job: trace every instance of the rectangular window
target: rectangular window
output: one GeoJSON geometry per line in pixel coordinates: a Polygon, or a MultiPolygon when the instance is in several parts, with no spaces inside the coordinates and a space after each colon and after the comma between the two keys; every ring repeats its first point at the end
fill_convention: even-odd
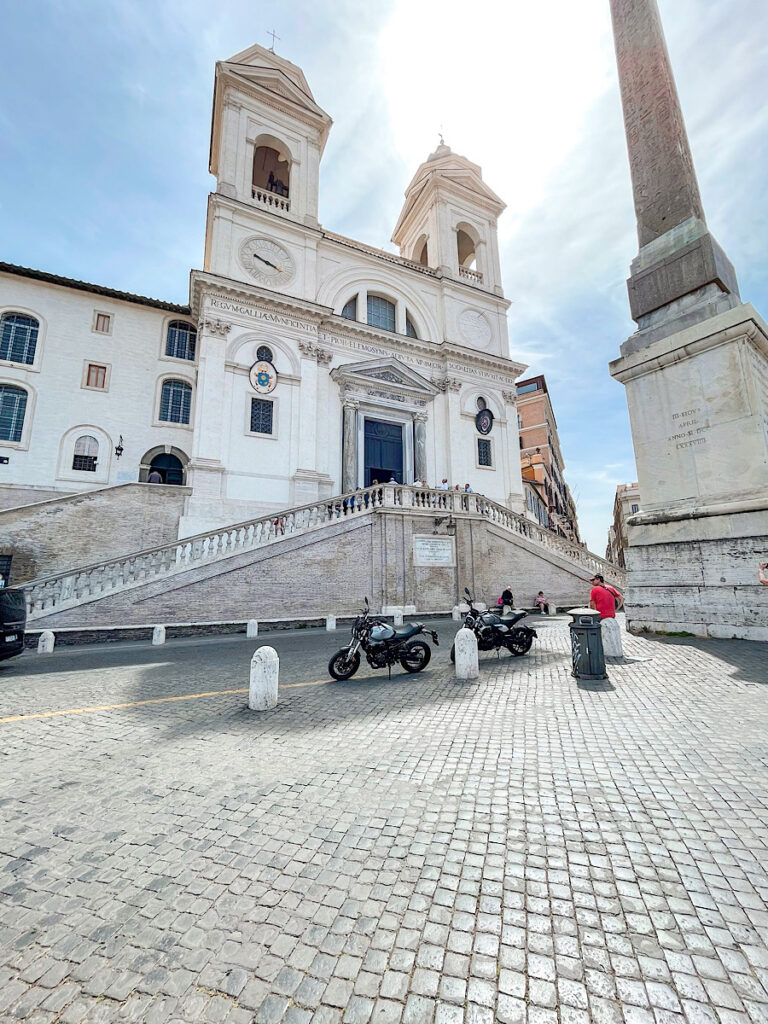
{"type": "Polygon", "coordinates": [[[522,395],[540,390],[538,382],[531,382],[526,384],[521,385],[517,385],[516,389],[518,395],[522,395]]]}
{"type": "Polygon", "coordinates": [[[94,330],[99,333],[110,333],[111,321],[111,316],[104,313],[96,313],[94,326],[94,330]]]}
{"type": "Polygon", "coordinates": [[[250,430],[254,433],[273,434],[273,402],[254,398],[251,402],[250,430]]]}
{"type": "Polygon", "coordinates": [[[94,456],[76,454],[73,458],[73,464],[72,468],[79,471],[96,472],[97,458],[94,456]]]}
{"type": "Polygon", "coordinates": [[[8,586],[10,582],[10,576],[12,559],[13,555],[0,555],[0,579],[2,579],[4,586],[8,586]]]}
{"type": "Polygon", "coordinates": [[[632,504],[631,509],[632,514],[638,513],[639,511],[639,505],[637,504],[632,504]]]}
{"type": "Polygon", "coordinates": [[[491,441],[487,439],[478,439],[478,464],[482,467],[492,467],[492,448],[491,441]]]}
{"type": "Polygon", "coordinates": [[[379,296],[372,295],[368,295],[367,300],[367,321],[370,326],[378,327],[384,330],[394,332],[395,330],[396,313],[395,304],[379,296]]]}
{"type": "Polygon", "coordinates": [[[86,386],[90,388],[99,389],[104,389],[106,385],[106,366],[94,364],[89,364],[87,369],[86,386]]]}

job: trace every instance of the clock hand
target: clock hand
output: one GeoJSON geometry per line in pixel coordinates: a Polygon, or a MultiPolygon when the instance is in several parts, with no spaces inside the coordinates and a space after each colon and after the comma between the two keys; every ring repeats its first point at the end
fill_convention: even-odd
{"type": "Polygon", "coordinates": [[[281,268],[278,267],[266,259],[260,256],[254,252],[252,255],[268,266],[278,271],[278,272],[282,272],[281,268]]]}

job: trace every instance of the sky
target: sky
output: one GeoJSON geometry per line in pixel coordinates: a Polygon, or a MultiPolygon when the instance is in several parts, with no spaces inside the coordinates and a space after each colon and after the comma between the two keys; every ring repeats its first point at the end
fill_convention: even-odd
{"type": "MultiPolygon", "coordinates": [[[[624,388],[609,376],[608,365],[632,331],[625,284],[637,240],[607,0],[473,0],[284,0],[280,3],[244,0],[0,0],[4,42],[0,73],[0,260],[180,303],[188,302],[188,270],[202,265],[206,197],[214,182],[207,170],[214,64],[256,43],[269,46],[274,28],[277,52],[302,67],[317,101],[335,120],[321,166],[320,221],[328,229],[386,249],[413,172],[437,144],[440,129],[451,148],[482,166],[484,179],[508,205],[499,223],[502,270],[509,311],[510,355],[547,379],[583,537],[594,552],[604,553],[616,484],[636,479],[624,388]]],[[[768,2],[754,0],[659,0],[710,229],[736,266],[743,298],[768,316],[768,75],[768,2]]]]}

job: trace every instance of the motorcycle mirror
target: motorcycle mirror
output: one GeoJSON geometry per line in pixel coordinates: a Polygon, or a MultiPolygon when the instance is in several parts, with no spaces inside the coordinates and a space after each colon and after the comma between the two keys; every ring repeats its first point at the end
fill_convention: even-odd
{"type": "Polygon", "coordinates": [[[369,605],[369,604],[368,600],[367,595],[364,599],[365,606],[368,607],[369,605]]]}
{"type": "Polygon", "coordinates": [[[469,589],[466,587],[464,588],[464,592],[467,596],[471,596],[470,593],[469,589]]]}

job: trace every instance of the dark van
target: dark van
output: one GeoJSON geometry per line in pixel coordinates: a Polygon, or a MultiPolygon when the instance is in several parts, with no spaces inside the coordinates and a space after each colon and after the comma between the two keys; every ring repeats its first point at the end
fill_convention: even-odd
{"type": "Polygon", "coordinates": [[[24,589],[0,589],[0,661],[21,653],[24,646],[24,635],[26,624],[26,603],[24,589]]]}

